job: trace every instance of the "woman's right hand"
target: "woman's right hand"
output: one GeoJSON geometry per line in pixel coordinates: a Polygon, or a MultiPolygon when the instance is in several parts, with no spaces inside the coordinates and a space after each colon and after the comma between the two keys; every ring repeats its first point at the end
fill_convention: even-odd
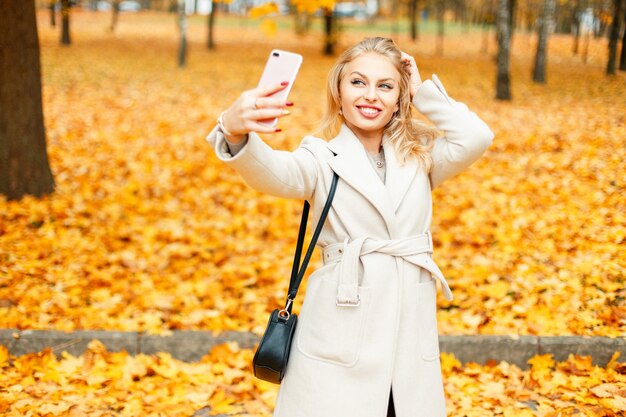
{"type": "Polygon", "coordinates": [[[413,57],[407,53],[401,51],[401,60],[404,66],[406,71],[410,74],[410,97],[411,101],[412,101],[419,88],[422,83],[421,77],[417,66],[414,57],[413,57]]]}
{"type": "Polygon", "coordinates": [[[268,96],[285,88],[289,82],[282,82],[284,83],[267,86],[258,87],[250,90],[244,91],[236,101],[226,110],[222,117],[222,121],[224,128],[233,135],[227,135],[227,139],[232,143],[237,143],[245,139],[246,134],[253,131],[259,133],[274,133],[282,130],[259,123],[259,121],[286,116],[291,113],[283,107],[293,106],[293,103],[280,99],[268,96]]]}

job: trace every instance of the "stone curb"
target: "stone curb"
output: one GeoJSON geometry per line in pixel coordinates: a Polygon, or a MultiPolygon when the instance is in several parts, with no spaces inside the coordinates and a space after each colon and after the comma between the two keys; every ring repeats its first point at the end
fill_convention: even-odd
{"type": "MultiPolygon", "coordinates": [[[[235,341],[243,348],[254,348],[259,340],[259,336],[249,332],[226,331],[218,334],[208,331],[174,331],[170,336],[151,335],[139,332],[97,331],[77,331],[69,332],[42,330],[24,330],[0,329],[0,345],[6,346],[12,355],[17,356],[40,351],[49,346],[58,356],[63,350],[75,356],[81,355],[91,340],[98,339],[111,351],[125,350],[133,355],[141,353],[152,354],[159,352],[170,352],[174,358],[189,362],[197,361],[214,346],[229,341],[235,341]]],[[[472,362],[483,364],[489,360],[506,361],[522,368],[528,368],[527,360],[537,354],[552,354],[555,360],[560,361],[565,360],[571,354],[591,356],[594,364],[605,367],[616,350],[620,352],[620,362],[625,361],[626,338],[591,337],[575,336],[526,336],[460,335],[456,336],[442,335],[440,339],[440,351],[452,353],[463,363],[472,362]]]]}

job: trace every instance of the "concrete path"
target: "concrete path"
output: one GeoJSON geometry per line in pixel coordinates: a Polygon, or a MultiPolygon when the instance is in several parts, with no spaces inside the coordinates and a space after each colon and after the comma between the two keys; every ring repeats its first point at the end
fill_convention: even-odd
{"type": "MultiPolygon", "coordinates": [[[[229,341],[237,341],[242,348],[253,348],[260,339],[254,333],[229,331],[217,334],[207,331],[175,331],[169,336],[159,336],[136,332],[100,331],[80,331],[68,332],[41,330],[24,330],[2,329],[0,333],[0,345],[6,346],[12,355],[17,356],[33,352],[38,352],[47,347],[51,347],[55,353],[59,354],[64,351],[76,356],[82,354],[92,339],[98,339],[111,351],[125,350],[134,355],[139,353],[152,354],[159,352],[170,352],[174,358],[190,362],[197,361],[214,346],[229,341]]],[[[473,335],[471,336],[440,336],[440,351],[453,353],[461,362],[476,362],[482,364],[489,360],[504,361],[526,368],[528,359],[537,354],[552,353],[556,361],[566,360],[569,354],[592,356],[593,363],[604,367],[615,351],[621,352],[619,362],[626,362],[626,337],[620,338],[570,336],[525,336],[513,337],[507,336],[473,335]]]]}

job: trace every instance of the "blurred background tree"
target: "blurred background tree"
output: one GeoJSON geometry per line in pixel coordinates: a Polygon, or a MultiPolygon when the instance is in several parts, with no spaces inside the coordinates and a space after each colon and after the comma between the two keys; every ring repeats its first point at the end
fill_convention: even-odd
{"type": "Polygon", "coordinates": [[[187,29],[186,8],[187,4],[186,0],[178,0],[177,6],[178,16],[178,20],[179,36],[180,40],[179,44],[178,61],[178,66],[183,68],[186,64],[187,58],[187,29]]]}
{"type": "MultiPolygon", "coordinates": [[[[609,39],[609,55],[607,65],[607,74],[611,75],[616,73],[616,63],[617,51],[621,28],[622,24],[623,10],[626,9],[623,5],[626,1],[626,0],[613,0],[613,14],[609,39]]],[[[624,48],[622,44],[622,57],[621,62],[624,63],[624,48]]],[[[620,69],[624,70],[623,65],[620,69]]]]}
{"type": "Polygon", "coordinates": [[[52,192],[55,187],[47,156],[42,105],[40,60],[34,2],[21,0],[2,0],[0,4],[0,16],[4,24],[0,34],[0,111],[0,193],[11,199],[18,199],[27,194],[39,196],[52,192]]]}
{"type": "Polygon", "coordinates": [[[556,0],[544,0],[544,8],[542,16],[538,21],[537,27],[538,35],[538,41],[536,50],[534,67],[533,72],[533,81],[540,83],[545,83],[546,79],[545,73],[547,64],[546,59],[548,39],[549,35],[552,30],[554,23],[554,13],[556,5],[556,0]]]}
{"type": "MultiPolygon", "coordinates": [[[[407,31],[414,42],[418,40],[420,22],[427,24],[435,20],[437,27],[437,53],[443,54],[444,48],[446,23],[461,24],[466,31],[482,26],[484,35],[481,53],[488,54],[488,41],[492,27],[496,29],[495,35],[499,50],[497,54],[502,62],[506,53],[506,35],[501,40],[499,33],[508,30],[503,25],[507,25],[511,42],[516,31],[537,32],[538,36],[532,79],[538,82],[545,78],[546,63],[548,58],[548,40],[551,33],[568,33],[572,35],[572,53],[580,55],[586,62],[590,37],[606,37],[609,41],[609,58],[607,64],[607,74],[613,74],[616,68],[626,71],[626,53],[623,48],[620,55],[619,46],[626,38],[626,33],[623,29],[626,12],[626,0],[507,0],[505,4],[497,0],[340,0],[278,0],[274,1],[256,0],[184,0],[185,15],[207,15],[207,48],[216,49],[216,34],[217,14],[265,16],[270,19],[288,14],[293,16],[295,33],[302,34],[310,30],[314,20],[319,19],[325,35],[321,51],[327,55],[333,55],[345,19],[355,19],[363,22],[364,27],[388,25],[392,36],[407,31]],[[505,7],[510,18],[497,26],[498,9],[505,7]]],[[[125,11],[151,10],[174,13],[180,9],[178,0],[39,0],[39,6],[49,8],[51,25],[56,25],[55,12],[60,11],[62,15],[61,43],[70,44],[70,9],[77,6],[94,10],[111,10],[111,31],[115,30],[120,10],[125,11]]],[[[180,29],[183,16],[178,15],[177,20],[180,29]]],[[[498,84],[503,85],[505,77],[500,76],[501,80],[498,84]]],[[[504,64],[500,63],[500,71],[504,71],[504,64]]]]}
{"type": "Polygon", "coordinates": [[[70,9],[72,5],[70,0],[61,0],[61,15],[62,19],[61,40],[62,45],[68,45],[71,43],[70,32],[70,9]]]}
{"type": "Polygon", "coordinates": [[[497,63],[496,98],[500,100],[512,100],[510,88],[510,48],[512,32],[512,16],[515,0],[499,0],[498,4],[497,21],[497,40],[498,44],[497,63]]]}
{"type": "Polygon", "coordinates": [[[187,64],[187,16],[207,16],[207,47],[216,49],[217,12],[230,19],[264,18],[260,33],[291,21],[295,34],[300,37],[315,29],[323,34],[321,53],[334,56],[339,38],[346,28],[383,36],[405,34],[417,43],[421,27],[436,33],[436,53],[443,54],[447,27],[465,31],[482,31],[482,43],[476,47],[476,54],[485,59],[494,60],[496,68],[495,99],[511,100],[511,68],[510,50],[516,32],[537,33],[532,78],[536,83],[546,83],[549,55],[548,40],[553,33],[568,34],[572,37],[572,53],[587,63],[589,42],[592,37],[606,39],[608,47],[606,74],[611,75],[626,70],[626,49],[623,45],[626,40],[626,0],[376,0],[354,1],[320,0],[279,0],[272,2],[261,0],[93,0],[43,0],[18,2],[14,0],[4,0],[2,4],[2,17],[8,29],[2,32],[3,45],[11,45],[2,49],[2,109],[20,107],[20,113],[2,111],[0,155],[2,164],[1,193],[17,199],[25,193],[40,195],[52,191],[54,185],[47,160],[41,110],[41,87],[36,24],[34,18],[35,5],[50,12],[50,25],[56,26],[56,14],[61,12],[60,43],[66,46],[71,46],[70,21],[71,10],[75,8],[112,13],[108,30],[115,31],[122,13],[148,11],[172,15],[178,29],[179,43],[177,62],[181,68],[187,64]],[[489,51],[490,40],[495,35],[497,51],[489,51]]]}

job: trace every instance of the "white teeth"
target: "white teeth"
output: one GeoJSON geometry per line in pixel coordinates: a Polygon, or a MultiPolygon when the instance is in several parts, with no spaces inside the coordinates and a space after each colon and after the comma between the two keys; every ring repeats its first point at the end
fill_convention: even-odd
{"type": "Polygon", "coordinates": [[[377,113],[380,112],[376,109],[364,107],[360,107],[361,111],[368,114],[372,114],[372,115],[377,113]]]}

